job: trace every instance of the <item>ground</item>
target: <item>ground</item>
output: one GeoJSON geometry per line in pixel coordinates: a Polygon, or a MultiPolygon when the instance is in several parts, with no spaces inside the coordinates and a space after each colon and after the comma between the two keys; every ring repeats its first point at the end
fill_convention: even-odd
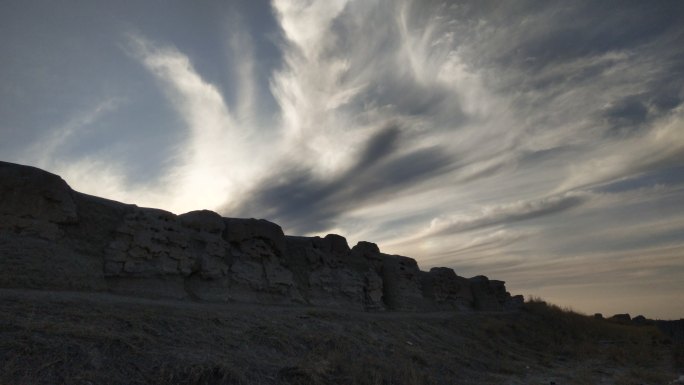
{"type": "Polygon", "coordinates": [[[676,348],[653,327],[614,324],[604,320],[596,320],[537,301],[528,302],[520,311],[501,313],[451,312],[422,313],[392,312],[374,313],[304,307],[285,307],[237,304],[213,304],[132,298],[100,293],[58,292],[0,289],[0,385],[41,384],[423,384],[667,384],[677,378],[682,369],[681,356],[672,357],[676,348]]]}

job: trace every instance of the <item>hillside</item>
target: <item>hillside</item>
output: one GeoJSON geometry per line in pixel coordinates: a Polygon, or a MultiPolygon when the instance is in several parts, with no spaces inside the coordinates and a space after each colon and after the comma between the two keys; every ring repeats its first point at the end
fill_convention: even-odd
{"type": "Polygon", "coordinates": [[[0,290],[0,384],[391,384],[669,384],[675,377],[670,346],[655,328],[616,324],[562,311],[540,302],[526,303],[522,311],[501,313],[481,312],[369,312],[306,307],[195,303],[184,301],[138,299],[105,294],[12,290],[0,290]]]}

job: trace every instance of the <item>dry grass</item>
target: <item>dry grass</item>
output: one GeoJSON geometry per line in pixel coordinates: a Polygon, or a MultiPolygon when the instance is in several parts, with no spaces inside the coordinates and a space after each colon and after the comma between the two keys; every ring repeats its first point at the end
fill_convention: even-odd
{"type": "MultiPolygon", "coordinates": [[[[540,321],[554,327],[544,328],[531,337],[538,348],[546,342],[550,341],[554,344],[547,351],[564,356],[571,360],[578,360],[590,358],[594,361],[594,367],[617,368],[612,376],[616,384],[667,384],[674,379],[674,373],[671,369],[676,361],[677,348],[663,343],[663,336],[654,325],[638,326],[601,320],[547,303],[540,299],[534,298],[525,304],[524,311],[531,313],[540,321]]],[[[603,374],[610,374],[608,370],[602,369],[603,374]]]]}
{"type": "Polygon", "coordinates": [[[319,309],[183,304],[128,303],[121,300],[106,300],[48,299],[37,295],[18,298],[0,297],[0,384],[356,384],[360,385],[459,384],[516,384],[539,383],[587,384],[606,377],[622,385],[634,380],[655,385],[673,377],[665,347],[658,344],[654,329],[602,322],[537,300],[529,301],[521,312],[500,314],[450,313],[420,314],[394,313],[358,313],[319,309]]]}

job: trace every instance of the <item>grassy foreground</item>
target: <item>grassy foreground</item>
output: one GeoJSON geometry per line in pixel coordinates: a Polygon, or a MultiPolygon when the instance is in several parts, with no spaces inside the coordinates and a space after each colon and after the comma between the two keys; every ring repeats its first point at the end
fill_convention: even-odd
{"type": "Polygon", "coordinates": [[[510,313],[365,313],[323,309],[243,305],[218,305],[133,299],[100,294],[35,292],[0,290],[0,385],[43,384],[440,384],[669,384],[683,368],[682,349],[671,344],[652,326],[623,325],[594,319],[535,300],[528,302],[521,311],[510,313]]]}

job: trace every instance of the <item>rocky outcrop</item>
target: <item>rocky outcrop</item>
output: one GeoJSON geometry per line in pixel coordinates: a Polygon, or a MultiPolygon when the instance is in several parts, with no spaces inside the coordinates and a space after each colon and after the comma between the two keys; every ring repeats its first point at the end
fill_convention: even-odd
{"type": "Polygon", "coordinates": [[[618,323],[622,323],[627,324],[631,322],[631,317],[629,314],[625,313],[626,314],[616,314],[609,318],[609,320],[618,323]]]}
{"type": "Polygon", "coordinates": [[[400,310],[404,311],[471,310],[499,311],[514,308],[522,302],[522,296],[511,297],[503,283],[480,276],[468,279],[459,276],[450,268],[434,268],[427,272],[421,271],[414,259],[402,256],[383,254],[374,243],[360,242],[350,249],[345,238],[332,233],[322,238],[286,236],[278,225],[262,219],[224,218],[214,212],[203,210],[178,215],[158,209],[144,208],[112,201],[75,192],[58,176],[35,168],[0,162],[0,261],[4,269],[0,277],[0,287],[15,287],[76,290],[107,291],[131,295],[219,302],[235,301],[276,304],[301,304],[362,310],[400,310]]]}
{"type": "Polygon", "coordinates": [[[50,174],[31,167],[19,167],[6,163],[0,163],[0,169],[2,180],[2,189],[0,189],[0,231],[10,231],[20,235],[32,236],[43,239],[53,241],[61,236],[59,225],[76,223],[78,219],[72,193],[66,182],[56,175],[50,174]]]}
{"type": "MultiPolygon", "coordinates": [[[[92,235],[92,243],[96,243],[99,239],[91,230],[86,228],[90,222],[90,212],[80,215],[79,210],[77,196],[60,177],[35,168],[0,162],[0,262],[2,269],[0,276],[0,287],[32,287],[86,290],[102,290],[106,288],[102,273],[103,265],[102,253],[95,258],[82,240],[92,235]],[[84,228],[77,240],[71,241],[69,236],[74,228],[84,228]]],[[[104,217],[102,223],[106,224],[108,218],[104,217]]]]}
{"type": "Polygon", "coordinates": [[[388,255],[382,254],[382,263],[383,297],[388,307],[392,309],[401,310],[426,310],[428,306],[428,302],[424,300],[423,292],[420,277],[421,272],[418,267],[417,263],[414,259],[407,257],[395,255],[388,255]]]}
{"type": "Polygon", "coordinates": [[[364,259],[362,255],[351,251],[345,238],[338,235],[330,234],[323,238],[317,237],[286,237],[286,244],[287,252],[284,259],[297,278],[297,282],[302,290],[309,304],[323,306],[348,306],[359,309],[382,309],[384,305],[380,294],[382,283],[380,278],[368,260],[364,259]]]}
{"type": "Polygon", "coordinates": [[[523,297],[519,295],[515,296],[511,296],[506,290],[505,286],[505,282],[496,280],[490,280],[485,276],[480,275],[469,279],[473,300],[473,307],[478,310],[491,311],[512,310],[522,305],[523,301],[523,297]]]}
{"type": "Polygon", "coordinates": [[[433,306],[443,310],[449,310],[456,309],[460,310],[473,308],[474,304],[473,292],[471,288],[471,284],[469,280],[465,278],[457,276],[453,269],[443,267],[432,268],[429,272],[422,272],[422,286],[425,297],[431,300],[433,306]]]}

